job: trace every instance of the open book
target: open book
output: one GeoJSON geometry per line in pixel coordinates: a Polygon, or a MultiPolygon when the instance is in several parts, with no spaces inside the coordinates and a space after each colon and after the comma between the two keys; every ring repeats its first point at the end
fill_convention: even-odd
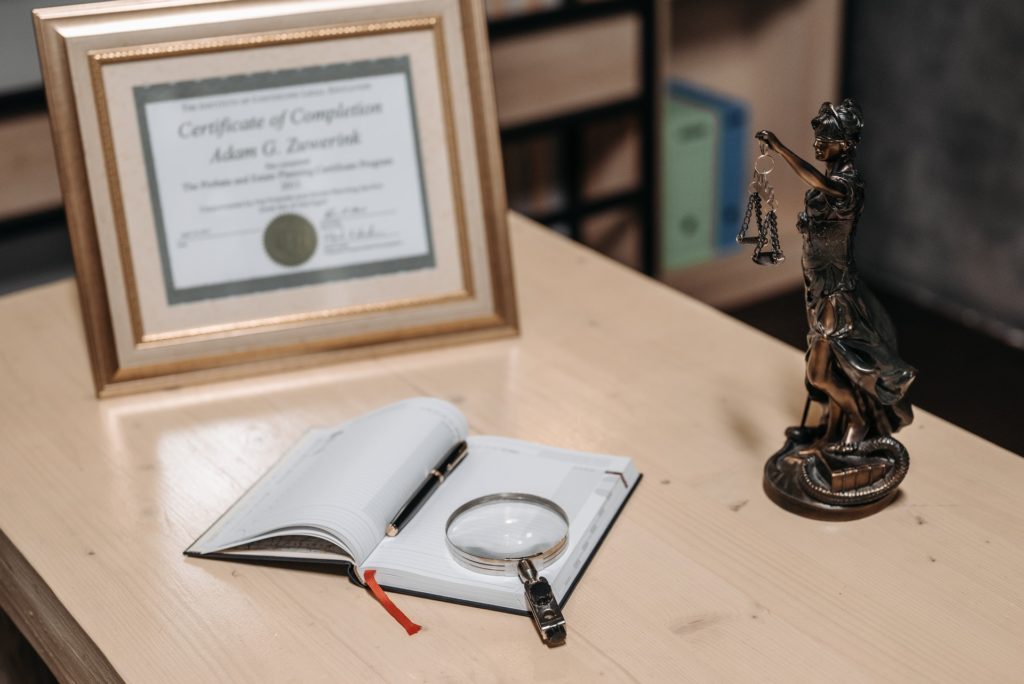
{"type": "Polygon", "coordinates": [[[415,398],[390,405],[337,427],[310,431],[185,552],[191,556],[347,563],[353,580],[361,583],[364,570],[375,569],[378,582],[387,589],[515,612],[527,612],[522,584],[518,578],[479,574],[456,563],[446,546],[445,527],[451,512],[470,499],[501,492],[522,492],[554,500],[569,517],[568,549],[544,572],[559,602],[563,603],[641,476],[628,458],[569,451],[500,437],[468,437],[467,419],[452,405],[439,399],[415,398]],[[395,537],[386,536],[386,528],[427,475],[457,444],[466,439],[469,453],[395,537]]]}

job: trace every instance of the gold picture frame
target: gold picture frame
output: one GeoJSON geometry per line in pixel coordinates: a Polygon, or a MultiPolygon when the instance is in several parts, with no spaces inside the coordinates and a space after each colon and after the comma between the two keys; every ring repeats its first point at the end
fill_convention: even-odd
{"type": "Polygon", "coordinates": [[[104,396],[229,378],[362,356],[516,334],[517,318],[506,222],[506,205],[484,10],[476,0],[125,0],[36,10],[34,18],[96,392],[104,396]]]}

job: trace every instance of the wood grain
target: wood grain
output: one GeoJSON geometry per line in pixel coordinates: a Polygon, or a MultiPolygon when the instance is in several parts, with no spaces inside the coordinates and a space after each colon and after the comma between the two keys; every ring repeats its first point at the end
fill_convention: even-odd
{"type": "MultiPolygon", "coordinates": [[[[1024,620],[1024,515],[1018,503],[1024,477],[1021,459],[925,412],[900,436],[911,452],[912,468],[897,502],[872,518],[829,524],[795,517],[771,504],[761,491],[762,462],[781,445],[783,427],[798,420],[803,401],[802,358],[795,350],[515,216],[511,224],[523,332],[520,338],[359,361],[316,369],[102,401],[93,399],[86,349],[71,281],[0,298],[0,527],[5,535],[0,586],[12,586],[12,544],[100,655],[125,681],[634,681],[1016,681],[1024,669],[1019,633],[1024,620]],[[570,641],[563,649],[544,649],[525,618],[404,596],[395,600],[425,631],[409,638],[369,596],[339,575],[183,558],[181,551],[310,426],[337,423],[393,400],[422,393],[459,404],[475,433],[497,434],[634,457],[645,477],[566,607],[570,641]]],[[[74,642],[63,640],[60,628],[41,630],[36,638],[67,681],[90,679],[74,642]]],[[[29,615],[48,616],[38,592],[3,593],[3,606],[23,625],[29,615]]]]}
{"type": "Polygon", "coordinates": [[[640,20],[635,14],[623,14],[570,26],[543,30],[524,35],[494,40],[491,49],[499,123],[503,127],[521,125],[535,120],[569,113],[614,102],[639,95],[642,89],[640,57],[640,20]]]}
{"type": "Polygon", "coordinates": [[[12,615],[16,626],[47,664],[53,674],[65,681],[116,682],[122,681],[103,654],[55,597],[52,591],[18,551],[4,533],[0,531],[0,602],[5,611],[12,615]]]}

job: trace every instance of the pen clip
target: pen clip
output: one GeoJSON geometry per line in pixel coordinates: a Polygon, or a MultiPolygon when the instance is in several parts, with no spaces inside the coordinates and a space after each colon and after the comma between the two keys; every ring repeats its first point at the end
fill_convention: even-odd
{"type": "Polygon", "coordinates": [[[385,535],[389,537],[397,536],[403,527],[418,511],[437,488],[465,458],[468,453],[468,446],[465,439],[457,444],[446,454],[444,459],[428,472],[426,479],[401,508],[396,517],[385,527],[385,535]]]}
{"type": "Polygon", "coordinates": [[[455,457],[447,464],[442,475],[446,476],[452,472],[466,457],[468,454],[468,444],[464,439],[456,447],[455,457]]]}

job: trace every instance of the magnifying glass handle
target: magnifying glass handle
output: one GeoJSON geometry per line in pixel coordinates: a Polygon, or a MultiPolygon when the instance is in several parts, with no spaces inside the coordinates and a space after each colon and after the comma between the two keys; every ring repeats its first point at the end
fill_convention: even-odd
{"type": "Polygon", "coordinates": [[[524,585],[526,598],[537,629],[543,642],[549,646],[556,646],[564,644],[566,637],[566,623],[556,599],[547,580],[539,576],[535,567],[530,560],[524,559],[519,561],[517,567],[519,576],[524,585]]]}

